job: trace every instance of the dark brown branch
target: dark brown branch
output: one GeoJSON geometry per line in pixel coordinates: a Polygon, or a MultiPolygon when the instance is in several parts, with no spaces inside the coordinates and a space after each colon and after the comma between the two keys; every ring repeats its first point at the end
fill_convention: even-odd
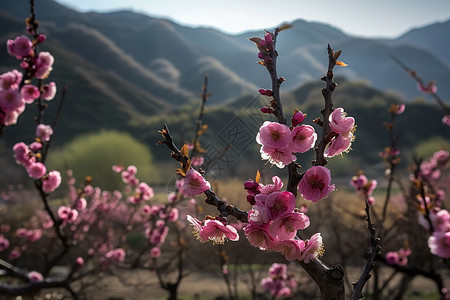
{"type": "Polygon", "coordinates": [[[366,207],[365,208],[367,219],[368,227],[370,235],[370,250],[368,254],[364,268],[357,282],[354,283],[354,289],[351,298],[353,300],[362,298],[362,291],[364,286],[371,277],[370,273],[374,267],[374,263],[376,255],[379,254],[381,248],[379,243],[380,241],[376,236],[376,232],[372,222],[371,223],[370,210],[370,206],[368,202],[368,198],[366,195],[364,198],[366,207]]]}
{"type": "Polygon", "coordinates": [[[330,141],[330,135],[332,131],[329,125],[329,116],[331,115],[333,108],[333,103],[332,94],[335,89],[337,85],[333,80],[334,74],[333,69],[336,64],[336,59],[333,50],[329,44],[327,50],[329,59],[328,70],[326,76],[322,77],[321,79],[326,82],[326,87],[321,90],[322,94],[324,98],[325,103],[325,107],[321,111],[323,116],[322,125],[322,131],[321,138],[318,145],[315,149],[316,153],[316,160],[312,163],[317,166],[323,166],[327,164],[327,161],[324,156],[325,150],[330,141]]]}

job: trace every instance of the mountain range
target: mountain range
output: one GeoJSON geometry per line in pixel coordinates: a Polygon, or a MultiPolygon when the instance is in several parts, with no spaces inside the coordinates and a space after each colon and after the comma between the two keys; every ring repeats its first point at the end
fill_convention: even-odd
{"type": "MultiPolygon", "coordinates": [[[[212,95],[208,103],[218,105],[226,105],[245,95],[257,95],[258,88],[270,88],[269,75],[257,62],[257,48],[248,39],[254,36],[262,36],[264,31],[251,31],[233,36],[211,28],[192,28],[167,20],[129,11],[119,11],[107,13],[88,12],[83,13],[64,6],[53,0],[37,0],[35,4],[36,17],[40,23],[40,30],[49,37],[40,50],[51,52],[55,58],[54,70],[50,79],[56,81],[60,88],[65,85],[69,86],[66,107],[70,114],[66,130],[78,131],[84,125],[75,123],[81,118],[90,120],[91,127],[101,127],[105,124],[115,124],[118,128],[124,124],[144,124],[148,116],[167,114],[176,107],[198,99],[205,74],[209,76],[208,90],[212,95]]],[[[277,44],[279,54],[278,74],[287,79],[283,86],[284,90],[294,95],[296,90],[304,84],[313,81],[317,82],[326,71],[327,61],[326,44],[343,51],[340,58],[349,65],[344,68],[336,68],[336,73],[350,80],[363,80],[376,89],[392,92],[407,102],[422,96],[415,83],[390,57],[394,54],[426,81],[437,80],[438,94],[448,102],[450,97],[450,58],[447,54],[450,44],[450,21],[430,25],[412,30],[395,39],[372,39],[351,36],[328,24],[298,20],[291,23],[292,28],[280,33],[277,44]]],[[[24,0],[0,1],[0,43],[5,45],[6,40],[25,33],[24,20],[30,15],[29,0],[24,0]]],[[[17,61],[7,54],[5,47],[0,47],[0,71],[6,71],[18,67],[17,61]]]]}

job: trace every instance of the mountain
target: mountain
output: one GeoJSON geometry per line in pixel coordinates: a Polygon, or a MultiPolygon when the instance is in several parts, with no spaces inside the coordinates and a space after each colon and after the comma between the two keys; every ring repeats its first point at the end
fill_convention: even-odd
{"type": "Polygon", "coordinates": [[[450,58],[448,54],[448,48],[450,44],[450,19],[445,22],[442,22],[433,24],[419,28],[414,29],[404,34],[395,40],[399,43],[407,44],[416,46],[424,49],[432,53],[441,60],[447,63],[448,66],[450,66],[450,58]]]}
{"type": "MultiPolygon", "coordinates": [[[[64,6],[52,0],[40,0],[35,6],[37,18],[41,21],[43,31],[66,48],[101,70],[114,73],[129,84],[153,97],[171,104],[181,105],[198,96],[205,73],[209,74],[210,80],[211,104],[221,104],[246,94],[254,94],[257,89],[270,84],[267,72],[257,64],[257,49],[247,38],[263,35],[263,31],[252,31],[237,35],[231,35],[209,28],[192,28],[167,20],[129,11],[120,11],[105,13],[90,12],[82,13],[64,6]]],[[[277,45],[279,54],[278,65],[279,75],[288,79],[283,85],[285,89],[292,89],[310,80],[316,80],[324,74],[327,64],[326,44],[344,50],[341,58],[350,65],[346,68],[340,68],[337,72],[350,78],[364,79],[379,89],[396,91],[405,97],[406,101],[422,96],[417,90],[414,82],[390,59],[393,54],[418,71],[425,81],[439,79],[439,93],[443,99],[450,99],[450,85],[440,84],[441,78],[449,78],[450,68],[446,54],[450,41],[450,21],[414,30],[395,40],[363,39],[349,36],[338,29],[327,24],[298,20],[291,23],[292,28],[280,33],[277,45]]],[[[6,19],[23,19],[29,15],[28,0],[0,2],[0,22],[7,23],[6,19]]],[[[0,29],[0,33],[5,36],[12,31],[7,27],[0,29]]]]}

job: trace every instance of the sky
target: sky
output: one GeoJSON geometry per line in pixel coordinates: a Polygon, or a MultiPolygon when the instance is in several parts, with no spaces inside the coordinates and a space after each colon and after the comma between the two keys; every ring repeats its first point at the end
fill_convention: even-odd
{"type": "Polygon", "coordinates": [[[60,3],[80,11],[95,11],[104,12],[122,9],[130,10],[147,14],[151,16],[166,18],[181,24],[195,27],[200,26],[214,27],[227,33],[239,33],[249,30],[257,29],[272,28],[285,22],[301,19],[326,23],[334,26],[350,34],[369,37],[385,37],[390,38],[397,37],[411,29],[438,22],[450,20],[450,0],[327,0],[188,0],[79,0],[56,0],[60,3]]]}

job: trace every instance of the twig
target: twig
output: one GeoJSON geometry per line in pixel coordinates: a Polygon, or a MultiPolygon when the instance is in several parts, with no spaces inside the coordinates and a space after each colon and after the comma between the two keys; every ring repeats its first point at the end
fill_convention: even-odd
{"type": "MultiPolygon", "coordinates": [[[[392,55],[392,59],[398,64],[414,79],[421,85],[423,86],[424,85],[423,81],[417,74],[417,72],[410,69],[401,61],[396,57],[392,55]]],[[[448,116],[450,113],[450,108],[446,106],[444,102],[437,94],[437,93],[432,92],[428,93],[431,95],[444,111],[448,116]]]]}
{"type": "MultiPolygon", "coordinates": [[[[68,87],[66,86],[64,86],[59,104],[51,127],[52,127],[53,131],[54,132],[60,116],[64,102],[66,93],[68,87]]],[[[53,134],[52,136],[51,134],[50,139],[46,144],[42,152],[42,163],[45,163],[48,152],[52,140],[53,134]]]]}
{"type": "MultiPolygon", "coordinates": [[[[219,199],[211,189],[208,190],[203,193],[207,196],[206,203],[217,207],[220,212],[222,216],[232,215],[242,222],[247,223],[247,217],[248,213],[234,206],[228,204],[226,201],[219,199]]],[[[170,134],[170,132],[167,125],[164,125],[164,129],[161,132],[163,136],[164,140],[157,143],[160,144],[165,144],[168,148],[172,150],[172,157],[184,165],[188,163],[188,157],[182,155],[180,151],[174,143],[173,138],[170,134]]]]}
{"type": "Polygon", "coordinates": [[[362,298],[362,291],[364,286],[371,276],[370,273],[374,266],[374,261],[376,256],[380,251],[381,247],[380,246],[380,240],[375,236],[376,232],[372,222],[371,223],[370,211],[370,207],[367,196],[364,197],[366,206],[365,209],[367,215],[367,219],[368,227],[370,235],[370,251],[366,260],[365,266],[357,282],[353,284],[354,288],[351,298],[353,300],[362,298]]]}
{"type": "Polygon", "coordinates": [[[375,259],[389,266],[398,272],[411,276],[414,276],[419,275],[432,280],[435,282],[437,290],[440,295],[445,295],[443,294],[444,284],[442,278],[439,274],[433,271],[428,271],[418,267],[409,265],[407,266],[401,266],[394,264],[388,264],[385,258],[386,257],[384,257],[380,255],[376,255],[375,259]]]}
{"type": "Polygon", "coordinates": [[[203,119],[206,102],[210,95],[209,95],[207,91],[208,79],[208,75],[205,75],[204,79],[204,83],[202,89],[202,102],[198,118],[196,122],[196,132],[193,143],[193,148],[191,152],[191,157],[194,157],[197,152],[199,152],[200,148],[199,143],[200,134],[202,127],[202,119],[203,119]]]}

